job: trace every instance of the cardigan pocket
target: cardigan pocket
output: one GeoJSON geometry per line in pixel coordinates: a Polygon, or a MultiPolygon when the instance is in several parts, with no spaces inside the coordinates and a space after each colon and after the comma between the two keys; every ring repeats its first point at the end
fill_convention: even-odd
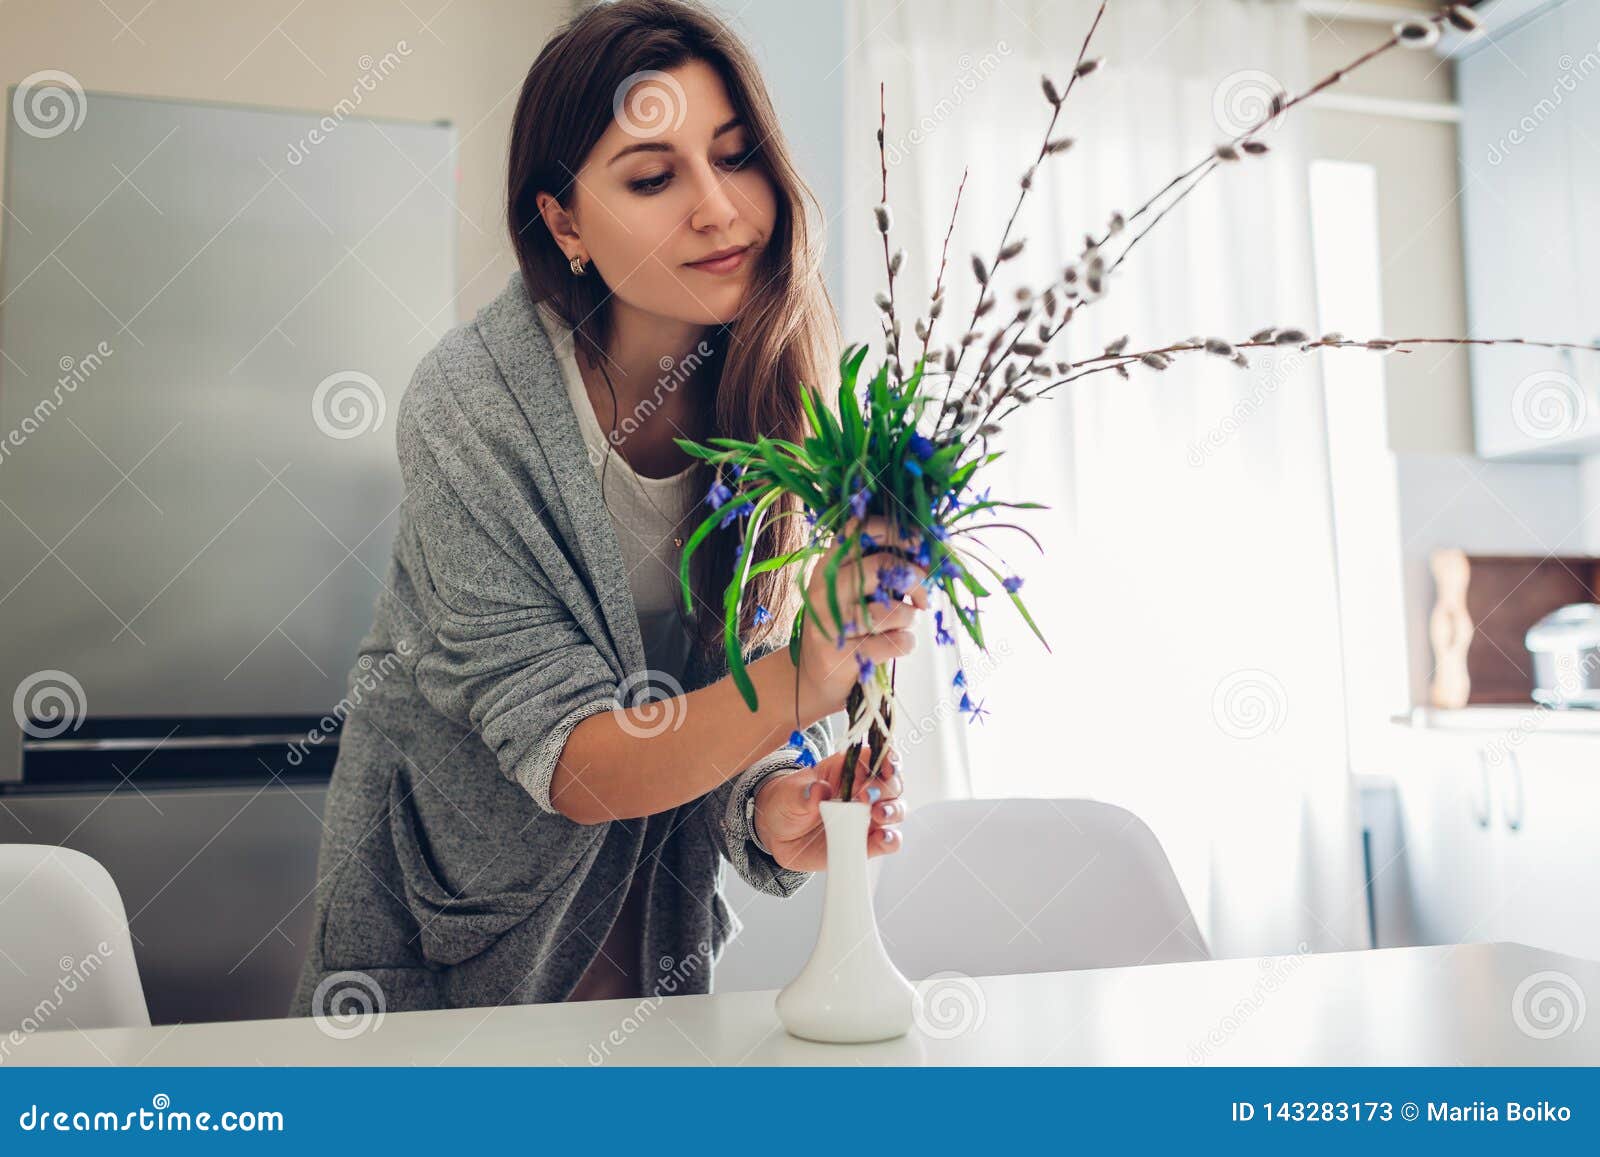
{"type": "Polygon", "coordinates": [[[391,773],[389,789],[389,828],[408,906],[418,925],[417,941],[426,960],[439,965],[456,965],[484,951],[509,930],[527,919],[555,890],[555,885],[474,895],[464,889],[453,893],[438,877],[422,825],[404,784],[400,767],[391,773]]]}

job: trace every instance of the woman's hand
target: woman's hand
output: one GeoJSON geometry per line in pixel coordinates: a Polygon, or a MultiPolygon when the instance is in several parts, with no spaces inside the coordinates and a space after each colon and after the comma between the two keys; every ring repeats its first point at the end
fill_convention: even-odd
{"type": "MultiPolygon", "coordinates": [[[[822,801],[838,797],[845,752],[837,752],[812,767],[769,778],[756,795],[755,822],[759,838],[782,867],[805,871],[823,870],[827,864],[826,837],[819,806],[822,801]]],[[[867,857],[889,854],[902,847],[898,825],[905,816],[905,806],[900,798],[903,788],[896,752],[890,746],[882,777],[868,778],[872,754],[863,743],[855,775],[855,798],[872,803],[867,839],[867,857]]]]}
{"type": "MultiPolygon", "coordinates": [[[[927,571],[890,550],[862,557],[858,546],[846,555],[837,572],[837,598],[844,623],[842,632],[835,627],[829,601],[825,562],[844,548],[841,544],[817,562],[807,582],[805,631],[798,668],[802,701],[818,705],[820,714],[830,714],[843,709],[851,689],[861,675],[863,658],[881,664],[910,653],[914,648],[913,616],[929,607],[930,599],[923,584],[927,571]],[[878,573],[886,568],[897,568],[890,572],[906,602],[896,596],[880,602],[870,598],[879,585],[878,573]]],[[[910,555],[915,545],[896,534],[887,520],[875,515],[859,525],[880,546],[897,546],[910,555]]]]}

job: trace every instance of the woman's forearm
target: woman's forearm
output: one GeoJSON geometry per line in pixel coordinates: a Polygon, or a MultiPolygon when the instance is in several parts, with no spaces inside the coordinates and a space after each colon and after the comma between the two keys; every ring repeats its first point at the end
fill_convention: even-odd
{"type": "Polygon", "coordinates": [[[748,665],[748,671],[757,692],[759,710],[750,711],[730,677],[667,702],[657,701],[648,708],[597,713],[583,720],[572,731],[557,764],[551,784],[551,799],[562,815],[583,824],[656,814],[696,799],[725,782],[759,758],[783,746],[792,732],[829,715],[834,709],[802,691],[797,705],[797,670],[785,646],[748,665]],[[661,723],[662,711],[677,712],[665,729],[661,723]]]}

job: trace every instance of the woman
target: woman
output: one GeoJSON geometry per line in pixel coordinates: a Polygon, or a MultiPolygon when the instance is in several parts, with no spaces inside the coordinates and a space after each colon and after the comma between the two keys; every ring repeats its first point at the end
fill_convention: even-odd
{"type": "MultiPolygon", "coordinates": [[[[349,984],[378,989],[388,1010],[704,992],[732,921],[719,891],[723,858],[760,891],[787,897],[827,861],[818,805],[838,792],[842,769],[825,720],[842,709],[863,658],[882,662],[908,653],[924,590],[888,608],[867,598],[883,555],[865,558],[863,578],[840,587],[862,610],[840,638],[809,623],[798,664],[786,646],[798,600],[787,570],[756,577],[739,623],[761,709],[749,712],[726,674],[719,593],[734,563],[741,525],[718,531],[696,555],[693,616],[684,615],[677,577],[682,542],[707,513],[713,475],[674,444],[674,436],[805,437],[798,382],[825,384],[837,358],[837,326],[810,246],[799,181],[749,52],[704,10],[672,0],[622,0],[589,8],[549,41],[529,72],[513,119],[507,216],[521,271],[472,324],[452,330],[421,363],[398,409],[397,443],[406,493],[393,558],[357,668],[326,809],[313,936],[294,1005],[299,1014],[333,1012],[349,984]]],[[[901,783],[892,755],[883,779],[856,778],[873,809],[868,855],[897,849],[901,783]]],[[[801,546],[806,524],[792,504],[754,546],[759,559],[801,546]]],[[[807,578],[813,605],[825,605],[819,566],[807,578]]]]}

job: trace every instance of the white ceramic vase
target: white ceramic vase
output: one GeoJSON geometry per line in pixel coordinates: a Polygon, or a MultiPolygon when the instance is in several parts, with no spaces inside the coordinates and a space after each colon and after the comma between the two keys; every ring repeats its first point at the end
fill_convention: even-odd
{"type": "Polygon", "coordinates": [[[828,1043],[860,1043],[892,1039],[906,1035],[913,1021],[916,991],[890,960],[880,937],[869,893],[867,842],[871,805],[862,801],[827,800],[819,804],[827,840],[824,905],[818,940],[804,970],[776,997],[776,1010],[783,1025],[793,1036],[828,1043]]]}

